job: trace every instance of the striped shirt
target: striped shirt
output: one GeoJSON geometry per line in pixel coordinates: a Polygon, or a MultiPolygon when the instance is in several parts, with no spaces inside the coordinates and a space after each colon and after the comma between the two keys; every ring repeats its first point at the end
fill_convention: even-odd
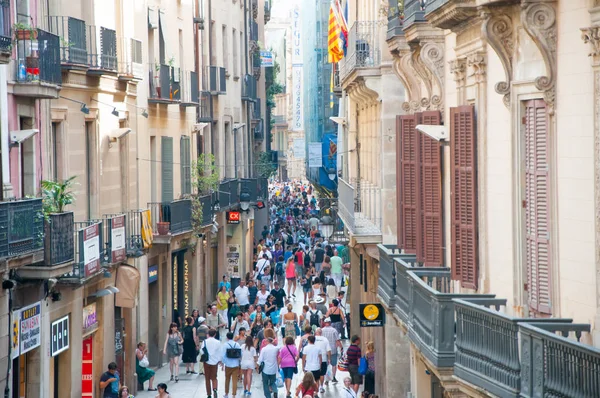
{"type": "Polygon", "coordinates": [[[330,346],[332,350],[332,355],[336,355],[338,351],[337,350],[337,342],[340,338],[338,331],[334,328],[330,326],[327,326],[322,329],[322,336],[326,338],[329,342],[330,346]]]}
{"type": "Polygon", "coordinates": [[[361,358],[361,349],[357,345],[351,344],[348,348],[346,352],[346,356],[348,365],[356,365],[358,366],[360,358],[361,358]]]}

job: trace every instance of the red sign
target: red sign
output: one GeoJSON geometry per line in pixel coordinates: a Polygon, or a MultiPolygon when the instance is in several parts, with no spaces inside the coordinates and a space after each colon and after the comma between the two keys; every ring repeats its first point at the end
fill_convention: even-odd
{"type": "Polygon", "coordinates": [[[241,219],[241,213],[238,211],[230,211],[232,212],[227,212],[227,223],[230,224],[239,224],[241,219]]]}
{"type": "Polygon", "coordinates": [[[113,263],[124,261],[126,258],[126,251],[125,222],[125,215],[111,218],[111,251],[112,255],[111,258],[113,263]]]}
{"type": "Polygon", "coordinates": [[[87,397],[93,397],[94,384],[93,375],[93,336],[91,335],[83,340],[82,363],[82,398],[87,397]]]}

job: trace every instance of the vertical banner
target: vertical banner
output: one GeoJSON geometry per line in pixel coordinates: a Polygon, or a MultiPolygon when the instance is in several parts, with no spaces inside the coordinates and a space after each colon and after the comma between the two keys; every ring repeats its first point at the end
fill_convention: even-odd
{"type": "Polygon", "coordinates": [[[292,96],[292,131],[303,131],[304,127],[303,102],[303,64],[302,25],[302,21],[299,2],[296,2],[292,14],[292,96]]]}
{"type": "Polygon", "coordinates": [[[323,166],[322,146],[322,142],[310,142],[308,145],[308,168],[319,168],[323,166]]]}
{"type": "Polygon", "coordinates": [[[93,397],[94,388],[93,371],[93,337],[94,336],[90,335],[83,340],[82,349],[83,347],[82,356],[82,374],[81,378],[82,382],[82,398],[86,397],[93,397]]]}
{"type": "Polygon", "coordinates": [[[126,248],[125,225],[125,215],[121,215],[110,219],[111,225],[111,262],[115,263],[123,261],[126,259],[126,248]]]}
{"type": "Polygon", "coordinates": [[[230,278],[240,278],[240,272],[239,268],[240,264],[240,245],[236,244],[228,244],[228,250],[226,254],[227,262],[227,270],[230,278]]]}
{"type": "Polygon", "coordinates": [[[306,157],[305,139],[303,138],[295,138],[293,141],[293,153],[295,158],[301,159],[305,159],[306,157]]]}
{"type": "Polygon", "coordinates": [[[100,235],[100,224],[95,224],[91,226],[79,231],[80,238],[83,242],[84,265],[85,277],[87,278],[100,270],[100,251],[101,251],[99,235],[100,235]]]}
{"type": "Polygon", "coordinates": [[[143,246],[146,249],[152,247],[153,236],[153,232],[151,224],[151,210],[145,210],[141,212],[141,220],[142,224],[141,227],[141,231],[143,246]]]}

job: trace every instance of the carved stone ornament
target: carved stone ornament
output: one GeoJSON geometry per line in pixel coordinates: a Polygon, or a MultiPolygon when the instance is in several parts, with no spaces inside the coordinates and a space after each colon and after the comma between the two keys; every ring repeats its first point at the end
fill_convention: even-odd
{"type": "Polygon", "coordinates": [[[437,85],[438,91],[434,95],[433,91],[431,97],[433,103],[434,96],[442,97],[444,92],[444,49],[443,44],[432,42],[426,42],[422,47],[420,55],[423,62],[428,68],[437,85]]]}
{"type": "Polygon", "coordinates": [[[466,65],[466,58],[460,58],[450,61],[449,60],[450,69],[450,73],[454,75],[454,80],[458,88],[463,87],[465,83],[467,66],[466,65]]]}
{"type": "Polygon", "coordinates": [[[432,88],[431,75],[430,73],[423,63],[420,56],[421,51],[421,47],[417,44],[411,44],[411,56],[409,62],[410,66],[415,70],[417,76],[420,80],[424,87],[426,92],[422,94],[423,98],[429,98],[432,94],[432,88]]]}
{"type": "Polygon", "coordinates": [[[414,103],[420,99],[421,95],[421,87],[416,77],[417,73],[413,68],[411,64],[411,53],[408,49],[405,51],[401,51],[397,54],[395,56],[393,67],[396,74],[402,82],[406,90],[407,101],[409,109],[411,108],[410,102],[414,103]]]}
{"type": "Polygon", "coordinates": [[[484,10],[481,15],[483,20],[482,27],[482,36],[487,43],[492,47],[500,59],[505,72],[505,81],[498,82],[495,86],[495,91],[499,94],[503,95],[503,102],[508,108],[510,105],[510,92],[513,73],[513,58],[515,42],[515,34],[512,20],[508,15],[502,14],[492,14],[484,10]]]}
{"type": "Polygon", "coordinates": [[[473,77],[476,83],[480,83],[485,80],[487,63],[485,53],[481,52],[476,52],[467,56],[467,65],[469,73],[469,77],[473,77]]]}
{"type": "Polygon", "coordinates": [[[364,79],[358,79],[349,85],[347,91],[351,99],[357,103],[359,109],[376,104],[379,100],[379,93],[368,86],[364,79]]]}
{"type": "Polygon", "coordinates": [[[536,44],[542,55],[546,68],[546,75],[537,77],[535,81],[536,88],[544,93],[544,98],[548,106],[549,113],[553,115],[555,102],[556,88],[556,62],[557,37],[556,12],[552,3],[544,2],[539,2],[526,1],[522,4],[521,21],[526,31],[536,44]]]}
{"type": "Polygon", "coordinates": [[[590,45],[590,52],[588,55],[592,58],[592,62],[593,66],[600,66],[600,26],[592,26],[594,27],[583,28],[581,29],[582,33],[582,38],[584,42],[590,45]]]}

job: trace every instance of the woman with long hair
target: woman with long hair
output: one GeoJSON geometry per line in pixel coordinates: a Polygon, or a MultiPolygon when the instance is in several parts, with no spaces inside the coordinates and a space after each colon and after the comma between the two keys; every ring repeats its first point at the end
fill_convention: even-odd
{"type": "Polygon", "coordinates": [[[285,342],[284,346],[280,348],[278,355],[278,366],[282,369],[284,381],[287,393],[286,398],[291,398],[291,384],[294,374],[297,373],[297,362],[299,358],[298,352],[294,344],[294,338],[289,336],[285,338],[285,342]]]}
{"type": "Polygon", "coordinates": [[[257,338],[259,332],[264,328],[263,324],[264,320],[263,319],[262,312],[259,313],[257,312],[253,322],[252,323],[250,330],[250,334],[253,338],[257,338]]]}
{"type": "Polygon", "coordinates": [[[299,384],[296,390],[296,397],[300,396],[301,397],[307,397],[305,396],[313,397],[317,394],[318,390],[318,386],[316,383],[312,372],[305,372],[304,376],[301,384],[299,384]]]}
{"type": "Polygon", "coordinates": [[[371,394],[375,394],[375,349],[373,340],[366,343],[366,351],[365,356],[367,360],[368,366],[367,372],[365,375],[365,381],[364,390],[371,394]]]}
{"type": "Polygon", "coordinates": [[[228,302],[230,297],[230,294],[227,289],[226,285],[221,285],[217,294],[216,298],[217,310],[221,315],[223,319],[227,319],[228,306],[228,302]]]}
{"type": "MultiPolygon", "coordinates": [[[[118,394],[118,398],[135,398],[131,393],[130,395],[129,389],[127,386],[123,385],[119,390],[118,394]]],[[[153,390],[151,391],[155,391],[157,390],[153,390]]]]}
{"type": "Polygon", "coordinates": [[[345,316],[342,310],[340,309],[338,299],[334,299],[332,302],[332,306],[330,307],[325,315],[325,318],[331,318],[331,326],[336,329],[341,337],[345,322],[345,316]]]}
{"type": "Polygon", "coordinates": [[[312,284],[313,296],[314,298],[318,297],[322,290],[321,280],[317,277],[313,280],[312,284]]]}
{"type": "Polygon", "coordinates": [[[178,382],[179,368],[179,359],[182,352],[182,345],[184,341],[182,336],[178,329],[177,324],[173,322],[170,325],[165,341],[163,349],[163,353],[168,356],[171,376],[169,380],[178,382]]]}
{"type": "Polygon", "coordinates": [[[157,385],[158,391],[158,393],[155,398],[172,398],[172,397],[167,390],[167,385],[164,383],[160,383],[157,385]]]}
{"type": "Polygon", "coordinates": [[[263,332],[264,336],[264,337],[260,345],[259,351],[269,344],[269,339],[272,339],[274,345],[276,346],[278,345],[278,341],[276,337],[276,333],[273,327],[272,323],[271,322],[271,327],[265,328],[263,332]]]}
{"type": "Polygon", "coordinates": [[[257,357],[257,352],[254,346],[254,341],[251,336],[247,336],[244,343],[241,347],[242,351],[241,364],[241,368],[243,379],[244,395],[250,395],[252,384],[252,375],[255,368],[257,357]]]}
{"type": "Polygon", "coordinates": [[[288,258],[286,263],[285,270],[285,276],[287,280],[287,297],[295,297],[295,293],[297,286],[297,280],[296,269],[294,261],[293,256],[288,258]]]}
{"type": "Polygon", "coordinates": [[[293,306],[290,302],[287,306],[288,312],[283,315],[282,320],[284,334],[285,338],[290,337],[295,340],[295,339],[299,333],[298,320],[298,316],[293,310],[293,306]]]}

